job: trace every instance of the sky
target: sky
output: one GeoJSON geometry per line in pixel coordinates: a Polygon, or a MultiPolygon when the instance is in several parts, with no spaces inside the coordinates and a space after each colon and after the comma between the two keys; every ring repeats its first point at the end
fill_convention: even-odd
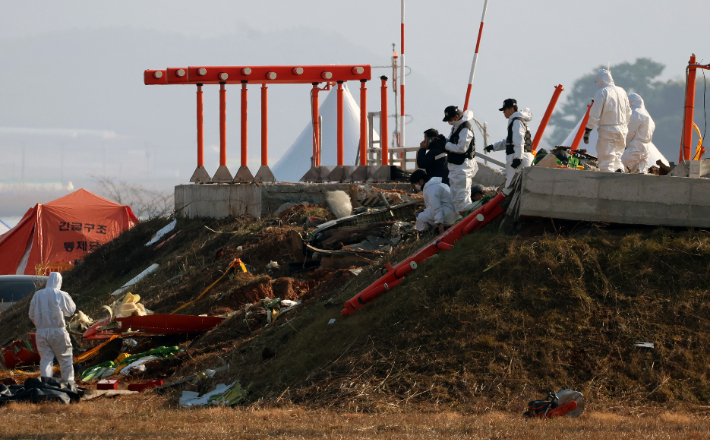
{"type": "MultiPolygon", "coordinates": [[[[400,0],[362,0],[351,3],[317,0],[259,2],[159,0],[134,1],[65,0],[61,2],[0,0],[0,56],[3,60],[0,78],[5,86],[0,92],[0,216],[21,215],[29,206],[75,186],[92,187],[91,175],[103,175],[168,190],[174,185],[187,183],[195,165],[194,89],[190,87],[147,87],[142,84],[143,69],[193,65],[300,64],[354,64],[389,65],[393,42],[399,47],[400,0]],[[50,192],[23,193],[28,184],[55,188],[50,192]]],[[[521,107],[531,107],[534,117],[531,127],[536,129],[557,83],[570,89],[575,79],[601,66],[648,57],[667,66],[662,78],[681,78],[691,52],[710,62],[710,49],[703,34],[710,8],[708,0],[625,0],[586,2],[555,0],[536,2],[517,0],[490,0],[470,104],[476,118],[488,123],[492,141],[505,137],[505,119],[498,110],[505,98],[516,98],[521,107]]],[[[412,72],[407,78],[407,146],[417,146],[424,130],[432,127],[448,133],[448,127],[441,120],[445,106],[463,103],[484,0],[451,3],[431,0],[406,0],[406,61],[412,72]]],[[[274,164],[309,122],[308,86],[273,86],[270,91],[270,162],[274,164]]],[[[205,88],[206,166],[213,173],[218,162],[217,88],[205,88]]],[[[238,166],[238,86],[228,96],[228,164],[234,174],[238,166]]],[[[258,90],[256,85],[250,92],[250,166],[255,174],[259,164],[258,90]]],[[[379,88],[374,80],[369,86],[368,111],[379,111],[379,88]]],[[[373,77],[391,72],[375,68],[373,77]]]]}

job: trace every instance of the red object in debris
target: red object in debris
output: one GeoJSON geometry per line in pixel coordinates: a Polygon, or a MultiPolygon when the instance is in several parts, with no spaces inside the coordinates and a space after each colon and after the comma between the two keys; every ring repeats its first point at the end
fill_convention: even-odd
{"type": "Polygon", "coordinates": [[[200,333],[204,333],[219,325],[225,319],[220,317],[199,316],[187,315],[169,315],[156,314],[144,316],[134,316],[118,318],[114,321],[120,325],[118,329],[114,331],[100,331],[100,328],[108,323],[108,318],[90,327],[83,335],[85,339],[93,340],[100,339],[107,339],[116,334],[120,334],[124,331],[131,330],[130,336],[145,336],[175,334],[200,333]],[[132,333],[134,332],[145,332],[143,333],[132,333]]]}
{"type": "Polygon", "coordinates": [[[424,248],[395,267],[389,263],[385,265],[387,273],[367,288],[346,302],[341,312],[341,316],[347,316],[352,314],[387,291],[397,286],[404,278],[408,274],[420,264],[442,251],[453,249],[453,245],[465,235],[481,228],[503,213],[503,209],[499,205],[509,194],[509,190],[505,190],[459,222],[424,248]]]}
{"type": "Polygon", "coordinates": [[[118,385],[117,380],[100,380],[97,384],[97,390],[116,390],[118,389],[118,385]]]}
{"type": "Polygon", "coordinates": [[[0,351],[0,367],[7,369],[12,369],[19,365],[35,363],[40,362],[40,356],[37,349],[35,333],[29,333],[27,340],[18,340],[14,341],[0,351]]]}
{"type": "Polygon", "coordinates": [[[142,392],[147,389],[152,389],[159,386],[162,386],[164,382],[163,380],[155,380],[153,381],[147,382],[143,384],[131,384],[128,386],[128,390],[131,391],[135,391],[142,392]]]}

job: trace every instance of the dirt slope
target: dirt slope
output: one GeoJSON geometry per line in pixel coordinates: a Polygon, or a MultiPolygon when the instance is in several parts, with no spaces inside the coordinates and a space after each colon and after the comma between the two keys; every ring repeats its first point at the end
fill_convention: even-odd
{"type": "Polygon", "coordinates": [[[329,308],[330,303],[341,304],[376,276],[373,270],[333,292],[300,316],[240,348],[232,358],[232,373],[244,383],[254,382],[254,397],[353,409],[380,409],[403,404],[436,404],[462,408],[485,401],[498,408],[519,408],[525,401],[565,387],[578,389],[595,402],[636,404],[679,402],[707,404],[710,394],[707,380],[710,333],[708,298],[710,238],[706,232],[676,232],[660,229],[640,231],[626,230],[567,236],[512,237],[489,231],[467,237],[452,250],[423,265],[401,285],[351,317],[340,318],[340,307],[329,308]],[[259,357],[264,346],[278,354],[265,362],[259,357]],[[655,349],[634,348],[634,341],[654,342],[655,349]]]}
{"type": "MultiPolygon", "coordinates": [[[[148,366],[153,377],[177,378],[229,362],[231,368],[214,379],[221,381],[239,380],[245,385],[252,383],[249,400],[279,404],[285,402],[366,410],[380,410],[407,405],[444,405],[451,408],[478,406],[519,409],[525,401],[565,387],[579,389],[593,402],[609,404],[707,404],[710,396],[707,378],[710,332],[707,287],[710,281],[710,234],[704,231],[674,231],[663,229],[588,229],[556,233],[529,227],[516,236],[498,233],[496,224],[461,240],[455,248],[422,265],[400,285],[353,316],[341,318],[342,303],[378,278],[382,260],[356,276],[347,270],[317,271],[287,276],[291,253],[288,236],[297,226],[280,226],[274,218],[256,222],[247,218],[216,221],[179,219],[175,237],[159,249],[143,246],[167,220],[143,223],[96,252],[65,277],[65,289],[74,295],[79,308],[95,318],[104,317],[99,308],[113,299],[110,293],[154,262],[161,268],[133,289],[149,308],[165,314],[193,299],[218,278],[235,255],[250,265],[251,274],[226,279],[200,301],[179,313],[214,314],[236,309],[261,297],[291,294],[306,301],[268,327],[244,327],[243,320],[233,319],[204,336],[179,342],[187,351],[168,361],[148,366]],[[634,348],[634,341],[654,342],[655,349],[634,348]],[[268,273],[265,264],[275,259],[282,268],[268,273]]],[[[31,329],[24,303],[0,315],[0,334],[19,336],[31,329]]],[[[424,242],[419,242],[387,259],[396,261],[424,242]]],[[[213,382],[199,385],[207,390],[213,382]]]]}

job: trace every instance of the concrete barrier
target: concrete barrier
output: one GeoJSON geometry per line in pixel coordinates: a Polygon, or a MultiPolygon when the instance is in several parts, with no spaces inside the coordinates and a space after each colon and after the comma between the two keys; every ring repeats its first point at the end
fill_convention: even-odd
{"type": "Polygon", "coordinates": [[[698,179],[678,177],[595,172],[532,167],[523,170],[520,199],[519,217],[542,217],[571,220],[684,227],[710,227],[710,179],[698,179]]]}
{"type": "MultiPolygon", "coordinates": [[[[190,218],[213,218],[217,219],[247,214],[259,218],[271,215],[284,203],[307,203],[316,204],[325,203],[326,192],[341,190],[347,192],[352,183],[309,184],[305,183],[295,184],[261,184],[247,183],[245,184],[212,184],[176,185],[174,194],[175,208],[178,216],[190,218]]],[[[402,182],[392,182],[390,183],[369,183],[366,185],[385,190],[411,190],[411,184],[402,182]]]]}

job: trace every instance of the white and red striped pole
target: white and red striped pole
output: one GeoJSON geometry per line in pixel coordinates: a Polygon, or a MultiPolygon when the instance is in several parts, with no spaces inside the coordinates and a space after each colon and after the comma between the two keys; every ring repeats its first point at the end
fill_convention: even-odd
{"type": "Polygon", "coordinates": [[[472,84],[474,77],[475,71],[478,55],[484,23],[488,5],[488,0],[485,0],[479,31],[473,59],[472,64],[466,96],[464,106],[464,111],[468,109],[469,102],[472,88],[472,84]]]}
{"type": "Polygon", "coordinates": [[[405,147],[405,0],[401,0],[401,53],[400,76],[401,101],[400,124],[400,147],[405,147]]]}

